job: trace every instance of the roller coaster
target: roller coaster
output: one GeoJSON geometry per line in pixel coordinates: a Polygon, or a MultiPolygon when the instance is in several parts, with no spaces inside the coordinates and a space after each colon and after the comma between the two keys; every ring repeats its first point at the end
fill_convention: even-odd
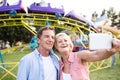
{"type": "MultiPolygon", "coordinates": [[[[85,33],[88,32],[88,33],[91,32],[97,33],[98,32],[93,23],[88,20],[84,17],[76,15],[77,14],[73,11],[70,11],[69,13],[65,15],[65,12],[63,6],[60,8],[52,8],[50,4],[43,1],[39,3],[35,3],[35,1],[28,9],[27,7],[28,12],[27,14],[22,5],[22,0],[19,0],[18,4],[14,5],[10,5],[5,1],[7,0],[2,0],[0,3],[0,27],[15,27],[17,26],[24,27],[34,35],[36,36],[36,31],[31,27],[41,27],[49,24],[50,25],[54,26],[55,28],[59,28],[71,31],[84,36],[87,41],[88,39],[89,38],[85,37],[85,33]]],[[[90,63],[89,66],[91,71],[93,71],[104,68],[110,66],[110,61],[108,60],[103,60],[103,61],[95,63],[90,63]]],[[[16,78],[16,75],[10,73],[10,71],[3,68],[3,69],[14,77],[16,78]]],[[[83,42],[81,40],[82,45],[85,46],[83,42]]],[[[4,78],[5,76],[4,74],[3,76],[0,80],[4,78]]]]}

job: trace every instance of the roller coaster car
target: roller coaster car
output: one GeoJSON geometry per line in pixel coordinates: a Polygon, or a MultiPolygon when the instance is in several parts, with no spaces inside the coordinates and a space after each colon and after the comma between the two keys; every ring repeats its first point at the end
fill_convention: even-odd
{"type": "Polygon", "coordinates": [[[93,22],[88,20],[84,17],[77,15],[74,11],[73,9],[72,11],[70,11],[67,15],[66,13],[65,17],[77,20],[82,22],[86,24],[88,24],[93,27],[95,27],[94,23],[93,22]]]}
{"type": "Polygon", "coordinates": [[[38,13],[46,13],[55,15],[55,13],[60,13],[58,14],[64,15],[64,11],[63,6],[60,10],[60,8],[52,8],[50,5],[50,3],[42,2],[38,3],[35,3],[31,4],[30,8],[29,9],[30,14],[31,12],[38,13]]]}
{"type": "Polygon", "coordinates": [[[14,10],[18,12],[22,12],[25,13],[22,3],[22,1],[20,0],[19,1],[18,3],[14,5],[10,5],[5,1],[4,1],[2,6],[0,6],[0,14],[6,13],[10,13],[11,10],[14,10]]]}

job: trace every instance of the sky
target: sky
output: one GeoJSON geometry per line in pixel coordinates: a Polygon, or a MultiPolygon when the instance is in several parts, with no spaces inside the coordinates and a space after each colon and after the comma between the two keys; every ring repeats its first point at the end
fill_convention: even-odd
{"type": "MultiPolygon", "coordinates": [[[[87,18],[91,18],[92,13],[95,11],[100,15],[101,14],[103,9],[109,10],[110,7],[114,7],[114,8],[116,12],[120,11],[120,6],[119,8],[120,2],[120,0],[43,0],[46,2],[50,2],[52,7],[60,7],[62,4],[64,7],[65,13],[67,13],[72,10],[74,10],[77,14],[86,15],[87,18]]],[[[34,2],[38,2],[38,3],[42,0],[23,0],[23,3],[22,3],[26,8],[26,6],[29,7],[31,3],[32,4],[34,2]]],[[[10,4],[14,4],[20,0],[8,0],[6,1],[10,4]]]]}

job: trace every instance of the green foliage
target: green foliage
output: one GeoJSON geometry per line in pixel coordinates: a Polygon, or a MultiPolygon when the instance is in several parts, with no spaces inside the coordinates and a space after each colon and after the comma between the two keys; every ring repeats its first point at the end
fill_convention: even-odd
{"type": "Polygon", "coordinates": [[[31,33],[26,29],[23,27],[1,27],[0,30],[0,40],[2,40],[6,42],[7,41],[11,42],[10,43],[10,45],[14,44],[19,41],[21,41],[27,43],[28,43],[33,35],[31,34],[33,33],[31,33]]]}
{"type": "MultiPolygon", "coordinates": [[[[120,11],[117,13],[115,9],[112,7],[111,7],[107,10],[103,9],[103,10],[100,16],[104,16],[102,15],[107,14],[108,18],[112,21],[112,26],[111,24],[112,27],[117,26],[120,30],[120,11]]],[[[94,19],[99,17],[98,14],[97,12],[96,14],[96,10],[92,15],[92,19],[93,17],[94,19]]]]}

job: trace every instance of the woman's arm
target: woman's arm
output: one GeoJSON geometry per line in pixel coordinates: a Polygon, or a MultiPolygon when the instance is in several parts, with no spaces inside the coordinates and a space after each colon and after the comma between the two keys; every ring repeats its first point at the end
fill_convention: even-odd
{"type": "Polygon", "coordinates": [[[105,59],[109,57],[119,51],[120,51],[120,40],[116,39],[113,39],[112,41],[112,45],[113,45],[111,49],[107,49],[97,50],[92,51],[88,50],[85,50],[78,52],[78,57],[82,60],[89,62],[93,62],[105,59]]]}

